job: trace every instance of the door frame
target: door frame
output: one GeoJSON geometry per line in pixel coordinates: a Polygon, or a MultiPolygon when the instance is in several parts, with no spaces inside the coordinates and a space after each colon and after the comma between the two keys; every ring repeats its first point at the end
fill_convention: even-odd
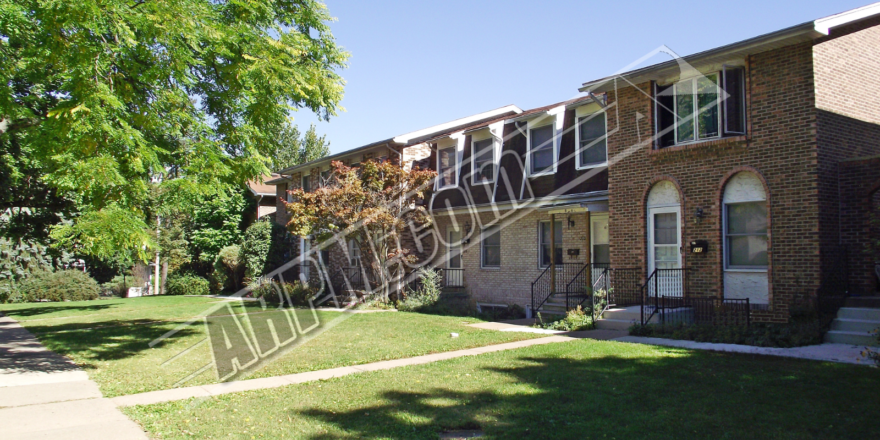
{"type": "Polygon", "coordinates": [[[682,236],[683,230],[681,210],[681,205],[654,207],[648,208],[647,213],[647,272],[646,276],[650,276],[653,272],[655,268],[654,235],[654,214],[675,213],[678,228],[677,239],[678,250],[677,257],[678,268],[683,268],[682,253],[682,236]]]}
{"type": "Polygon", "coordinates": [[[462,249],[462,236],[461,231],[450,228],[447,231],[447,241],[448,239],[447,252],[446,267],[449,269],[462,269],[463,265],[462,256],[463,256],[462,249]],[[451,262],[453,258],[453,251],[454,247],[458,249],[458,256],[459,266],[455,267],[451,266],[451,262]],[[455,233],[459,234],[458,240],[452,240],[452,234],[455,233]]]}

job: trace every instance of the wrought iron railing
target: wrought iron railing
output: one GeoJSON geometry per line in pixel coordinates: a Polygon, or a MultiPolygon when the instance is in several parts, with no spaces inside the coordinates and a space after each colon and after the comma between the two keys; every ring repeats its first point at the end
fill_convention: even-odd
{"type": "Polygon", "coordinates": [[[661,294],[657,300],[657,312],[661,325],[673,325],[688,324],[709,325],[750,326],[750,302],[748,298],[740,299],[701,297],[668,297],[661,294]]]}
{"type": "Polygon", "coordinates": [[[339,293],[346,291],[366,290],[366,277],[363,268],[359,266],[351,266],[349,267],[342,267],[336,270],[332,276],[330,282],[336,292],[339,293]]]}
{"type": "Polygon", "coordinates": [[[443,287],[464,287],[464,269],[454,268],[447,268],[442,270],[442,279],[443,287]]]}
{"type": "Polygon", "coordinates": [[[572,309],[583,304],[586,300],[591,299],[598,283],[610,266],[609,264],[601,263],[592,263],[589,265],[584,264],[566,284],[564,291],[566,298],[566,309],[572,309]],[[587,280],[587,268],[590,267],[590,281],[587,280]]]}
{"type": "Polygon", "coordinates": [[[532,310],[538,311],[550,297],[555,294],[565,294],[570,282],[578,273],[584,269],[583,265],[579,263],[557,263],[544,269],[531,285],[532,297],[532,310]]]}
{"type": "Polygon", "coordinates": [[[662,295],[671,298],[684,298],[688,296],[688,284],[687,273],[688,269],[684,268],[677,268],[675,269],[655,269],[648,277],[641,290],[641,316],[643,325],[648,323],[658,311],[660,306],[659,299],[662,295]]]}

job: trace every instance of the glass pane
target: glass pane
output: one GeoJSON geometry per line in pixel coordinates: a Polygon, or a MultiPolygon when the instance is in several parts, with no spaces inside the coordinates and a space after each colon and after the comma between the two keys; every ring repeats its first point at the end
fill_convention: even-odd
{"type": "Polygon", "coordinates": [[[592,257],[592,262],[599,264],[610,264],[610,244],[598,244],[593,246],[592,257]]]}
{"type": "Polygon", "coordinates": [[[607,158],[606,139],[602,139],[597,141],[591,141],[589,143],[596,142],[591,145],[588,143],[581,142],[581,156],[580,161],[581,165],[588,165],[602,163],[606,162],[607,158]]]}
{"type": "Polygon", "coordinates": [[[580,119],[580,142],[588,141],[592,141],[605,136],[606,132],[605,122],[605,118],[603,114],[598,114],[580,119]]]}
{"type": "Polygon", "coordinates": [[[500,266],[500,246],[484,246],[482,256],[483,254],[483,266],[500,266]]]}
{"type": "Polygon", "coordinates": [[[724,82],[723,87],[727,95],[725,100],[723,95],[725,109],[726,129],[727,133],[745,133],[744,104],[744,99],[743,68],[734,68],[724,70],[724,82]]]}
{"type": "Polygon", "coordinates": [[[728,260],[729,266],[750,267],[765,267],[768,265],[767,246],[767,236],[733,236],[728,238],[728,250],[729,248],[728,260]]]}
{"type": "Polygon", "coordinates": [[[654,244],[678,244],[678,232],[677,217],[676,213],[664,213],[660,214],[654,214],[654,244]]]}
{"type": "Polygon", "coordinates": [[[438,177],[440,180],[440,186],[455,185],[455,175],[456,153],[455,148],[448,148],[439,151],[439,169],[438,177]]]}
{"type": "Polygon", "coordinates": [[[475,173],[474,180],[478,182],[487,180],[490,181],[494,179],[493,148],[493,141],[490,139],[485,139],[474,143],[474,159],[475,173]]]}
{"type": "Polygon", "coordinates": [[[553,125],[546,126],[530,130],[530,134],[531,138],[530,142],[532,165],[532,173],[539,172],[552,168],[553,162],[553,125]]]}
{"type": "Polygon", "coordinates": [[[711,74],[697,79],[697,87],[699,114],[698,121],[699,125],[698,130],[700,139],[715,137],[719,136],[719,109],[717,79],[717,74],[711,74]]]}
{"type": "Polygon", "coordinates": [[[690,141],[694,140],[694,122],[692,118],[694,110],[694,91],[693,80],[687,80],[675,84],[676,122],[678,123],[676,141],[677,143],[690,141]]]}
{"type": "Polygon", "coordinates": [[[728,223],[728,234],[766,234],[767,230],[767,217],[766,202],[751,202],[745,203],[731,204],[727,205],[728,223]]]}
{"type": "Polygon", "coordinates": [[[498,246],[500,245],[500,230],[495,230],[490,232],[485,232],[483,236],[483,241],[485,245],[489,245],[498,246]]]}
{"type": "Polygon", "coordinates": [[[657,267],[660,267],[659,263],[664,262],[678,262],[678,248],[674,246],[655,246],[654,250],[655,252],[655,263],[657,263],[657,267]]]}
{"type": "MultiPolygon", "coordinates": [[[[541,222],[540,227],[539,244],[541,248],[540,263],[543,268],[550,264],[550,221],[546,222],[541,222]]],[[[562,221],[555,221],[555,229],[556,259],[556,263],[563,263],[562,233],[562,221]]]]}

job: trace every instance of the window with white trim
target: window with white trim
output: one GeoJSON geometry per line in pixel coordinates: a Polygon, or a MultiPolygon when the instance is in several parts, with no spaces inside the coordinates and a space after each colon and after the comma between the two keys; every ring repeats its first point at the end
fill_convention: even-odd
{"type": "Polygon", "coordinates": [[[655,105],[657,144],[659,148],[729,136],[745,134],[745,97],[744,70],[738,67],[734,67],[696,77],[682,80],[670,85],[655,85],[655,105]]]}
{"type": "Polygon", "coordinates": [[[500,229],[496,227],[481,231],[481,267],[486,268],[500,267],[501,263],[501,238],[500,229]]]}
{"type": "Polygon", "coordinates": [[[549,174],[555,172],[556,155],[555,140],[555,132],[554,123],[538,127],[529,127],[528,131],[529,169],[532,176],[545,174],[549,174]]]}
{"type": "Polygon", "coordinates": [[[473,169],[472,176],[472,183],[476,185],[494,182],[495,178],[495,161],[494,142],[492,138],[487,139],[477,140],[472,142],[472,165],[473,169]]]}
{"type": "Polygon", "coordinates": [[[438,149],[438,164],[437,168],[438,174],[438,188],[442,188],[456,186],[457,183],[456,178],[457,169],[456,165],[457,159],[457,151],[455,146],[451,146],[443,149],[438,149]]]}
{"type": "Polygon", "coordinates": [[[724,223],[725,247],[725,258],[727,269],[768,269],[768,235],[767,206],[766,201],[754,201],[751,202],[726,203],[724,207],[725,215],[724,223]]]}
{"type": "MultiPolygon", "coordinates": [[[[538,243],[539,247],[539,267],[544,268],[549,267],[551,263],[551,230],[549,221],[541,221],[539,225],[538,243]]],[[[562,235],[562,221],[555,221],[555,236],[553,241],[555,245],[555,262],[558,264],[563,262],[562,235]]]]}
{"type": "Polygon", "coordinates": [[[361,267],[361,257],[360,248],[357,243],[354,239],[348,239],[348,251],[349,261],[350,267],[361,267]]]}
{"type": "Polygon", "coordinates": [[[581,169],[590,168],[607,165],[607,115],[603,112],[577,118],[578,128],[576,132],[578,149],[577,164],[577,168],[581,169]]]}

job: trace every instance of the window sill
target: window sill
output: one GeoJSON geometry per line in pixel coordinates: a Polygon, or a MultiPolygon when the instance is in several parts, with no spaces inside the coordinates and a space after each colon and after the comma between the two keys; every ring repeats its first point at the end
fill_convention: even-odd
{"type": "Polygon", "coordinates": [[[496,271],[501,269],[501,267],[499,266],[491,266],[485,267],[481,266],[480,269],[483,270],[496,271]]]}
{"type": "Polygon", "coordinates": [[[582,171],[580,170],[588,170],[596,168],[606,168],[608,167],[608,163],[607,161],[603,163],[588,165],[582,166],[578,166],[577,165],[576,170],[582,171]]]}
{"type": "Polygon", "coordinates": [[[472,181],[471,184],[472,186],[483,185],[491,185],[495,183],[495,180],[489,180],[485,181],[476,181],[478,182],[472,181]]]}
{"type": "Polygon", "coordinates": [[[552,170],[554,171],[540,172],[542,173],[529,174],[528,178],[534,178],[548,176],[556,174],[556,170],[552,170]]]}
{"type": "Polygon", "coordinates": [[[743,143],[749,140],[747,135],[742,135],[740,136],[736,136],[703,140],[701,141],[679,144],[667,147],[659,148],[653,148],[648,151],[649,154],[661,154],[693,149],[694,148],[708,147],[713,146],[734,144],[743,143]]]}
{"type": "Polygon", "coordinates": [[[436,188],[435,191],[441,191],[441,190],[457,188],[459,186],[457,185],[447,185],[445,186],[436,188]]]}

